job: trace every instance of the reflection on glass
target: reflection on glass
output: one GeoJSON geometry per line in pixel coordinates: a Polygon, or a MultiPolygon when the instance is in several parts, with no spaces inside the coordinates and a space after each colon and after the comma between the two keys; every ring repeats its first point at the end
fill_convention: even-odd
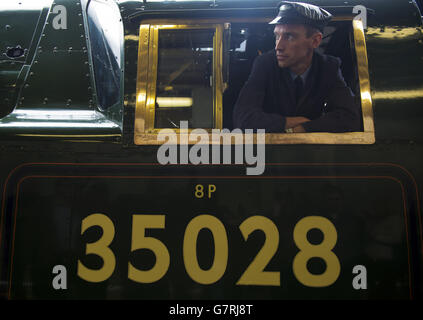
{"type": "Polygon", "coordinates": [[[159,35],[157,84],[156,99],[155,128],[174,128],[179,126],[180,121],[188,121],[190,128],[213,128],[213,38],[215,33],[215,29],[185,29],[173,30],[161,29],[159,35]]]}
{"type": "Polygon", "coordinates": [[[88,20],[90,41],[91,45],[98,104],[100,109],[104,110],[115,104],[119,101],[121,74],[121,65],[120,49],[123,31],[119,12],[116,5],[93,1],[89,3],[88,12],[88,20]]]}

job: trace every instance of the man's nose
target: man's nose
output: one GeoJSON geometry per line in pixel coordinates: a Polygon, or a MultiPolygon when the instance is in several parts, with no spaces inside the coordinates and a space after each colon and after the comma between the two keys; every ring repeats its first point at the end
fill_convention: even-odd
{"type": "Polygon", "coordinates": [[[282,37],[278,39],[280,40],[276,40],[276,44],[275,49],[278,50],[283,51],[285,47],[284,42],[282,38],[282,37]]]}

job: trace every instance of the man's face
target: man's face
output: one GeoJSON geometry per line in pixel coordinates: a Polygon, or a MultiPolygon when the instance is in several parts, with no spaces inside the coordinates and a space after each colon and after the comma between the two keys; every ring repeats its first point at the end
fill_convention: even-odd
{"type": "Polygon", "coordinates": [[[276,45],[275,47],[277,59],[279,67],[284,68],[289,67],[293,71],[297,68],[302,68],[300,67],[306,65],[308,66],[311,61],[313,50],[319,46],[322,39],[322,34],[318,32],[315,33],[309,37],[307,37],[307,31],[305,26],[300,24],[284,24],[275,26],[274,32],[276,39],[276,45]]]}

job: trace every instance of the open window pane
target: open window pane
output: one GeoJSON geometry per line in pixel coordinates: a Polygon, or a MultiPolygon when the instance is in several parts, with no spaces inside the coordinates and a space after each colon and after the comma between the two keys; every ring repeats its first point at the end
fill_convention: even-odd
{"type": "MultiPolygon", "coordinates": [[[[260,55],[274,49],[275,45],[274,29],[274,25],[245,22],[241,23],[231,23],[230,67],[228,88],[225,92],[223,98],[223,127],[230,129],[234,129],[233,116],[234,107],[238,98],[242,88],[250,76],[253,64],[256,58],[260,55]]],[[[354,41],[354,34],[353,25],[351,20],[334,21],[325,29],[322,43],[316,51],[320,53],[334,56],[340,58],[342,62],[341,67],[342,74],[348,86],[353,92],[355,96],[357,106],[361,109],[360,83],[357,65],[356,51],[354,41]]],[[[362,127],[360,131],[364,131],[362,127]]]]}

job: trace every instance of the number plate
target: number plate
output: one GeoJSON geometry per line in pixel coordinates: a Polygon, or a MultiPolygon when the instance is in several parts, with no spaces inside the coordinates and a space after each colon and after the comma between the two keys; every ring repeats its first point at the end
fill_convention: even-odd
{"type": "Polygon", "coordinates": [[[14,209],[15,227],[10,253],[11,260],[9,276],[10,286],[8,292],[10,298],[77,298],[214,299],[227,299],[382,298],[387,297],[410,298],[410,270],[405,219],[406,204],[402,184],[386,176],[275,175],[251,177],[226,175],[153,175],[122,175],[81,173],[74,169],[66,175],[50,174],[27,175],[17,183],[17,205],[14,209]]]}

